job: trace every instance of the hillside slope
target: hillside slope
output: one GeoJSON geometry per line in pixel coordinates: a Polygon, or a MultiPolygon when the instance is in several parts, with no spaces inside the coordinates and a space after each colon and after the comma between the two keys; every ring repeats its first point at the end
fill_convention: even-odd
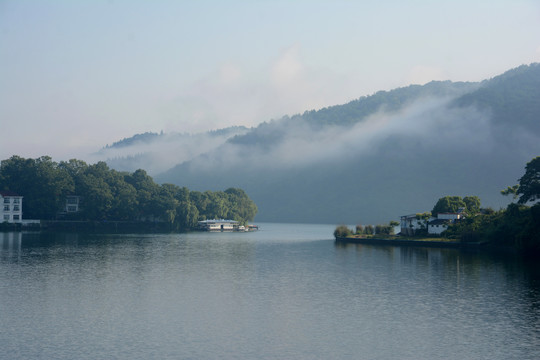
{"type": "Polygon", "coordinates": [[[540,64],[523,66],[481,83],[432,82],[423,86],[414,86],[383,92],[345,104],[265,123],[243,134],[236,135],[217,148],[180,164],[155,178],[161,182],[171,182],[197,190],[216,190],[235,187],[243,188],[259,207],[258,221],[318,222],[327,223],[369,223],[386,222],[403,214],[429,210],[439,197],[446,195],[479,195],[485,206],[500,207],[508,201],[498,191],[515,183],[522,173],[525,163],[540,152],[540,64]]]}

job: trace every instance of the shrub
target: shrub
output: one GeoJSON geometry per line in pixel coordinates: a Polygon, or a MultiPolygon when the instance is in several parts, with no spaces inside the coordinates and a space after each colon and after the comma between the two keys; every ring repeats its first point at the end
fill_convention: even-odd
{"type": "Polygon", "coordinates": [[[345,237],[349,236],[353,234],[352,230],[350,230],[347,226],[343,225],[339,225],[335,230],[334,233],[334,237],[337,238],[341,237],[345,237]]]}

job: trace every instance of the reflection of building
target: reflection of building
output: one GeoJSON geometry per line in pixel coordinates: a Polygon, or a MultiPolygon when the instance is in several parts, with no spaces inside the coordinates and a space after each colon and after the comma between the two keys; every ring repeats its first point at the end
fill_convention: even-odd
{"type": "Polygon", "coordinates": [[[20,223],[22,220],[22,201],[23,197],[13,192],[9,191],[0,191],[0,222],[16,223],[20,223]]]}
{"type": "Polygon", "coordinates": [[[81,203],[82,198],[80,196],[74,195],[69,195],[65,197],[65,202],[64,206],[60,212],[58,212],[57,217],[60,219],[65,218],[65,216],[71,214],[75,214],[81,211],[82,210],[80,205],[81,203]]]}
{"type": "Polygon", "coordinates": [[[19,231],[15,232],[0,232],[0,253],[7,254],[20,254],[21,250],[22,238],[22,232],[19,231]]]}

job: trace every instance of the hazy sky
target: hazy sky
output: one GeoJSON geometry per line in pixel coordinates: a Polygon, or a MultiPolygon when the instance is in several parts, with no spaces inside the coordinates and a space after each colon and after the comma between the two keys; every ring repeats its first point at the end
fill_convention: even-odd
{"type": "Polygon", "coordinates": [[[270,119],[346,102],[375,92],[432,80],[477,81],[497,75],[513,67],[540,61],[540,1],[536,0],[372,1],[253,1],[78,0],[0,0],[0,160],[15,154],[25,157],[51,156],[57,161],[76,157],[82,159],[107,144],[142,132],[198,132],[234,125],[253,126],[270,119]]]}

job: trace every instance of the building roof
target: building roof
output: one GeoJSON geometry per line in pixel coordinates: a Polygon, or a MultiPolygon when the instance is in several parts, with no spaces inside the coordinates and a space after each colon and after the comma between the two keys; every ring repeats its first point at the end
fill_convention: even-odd
{"type": "Polygon", "coordinates": [[[208,224],[225,223],[229,223],[234,224],[238,223],[238,221],[232,220],[226,220],[222,219],[218,220],[216,219],[212,219],[214,220],[206,220],[198,221],[198,223],[204,224],[208,224]]]}
{"type": "Polygon", "coordinates": [[[12,191],[4,190],[6,191],[0,191],[0,195],[4,197],[11,196],[20,196],[20,195],[12,191]]]}
{"type": "Polygon", "coordinates": [[[438,225],[447,224],[451,222],[449,219],[436,219],[434,220],[429,222],[428,225],[438,225]]]}

